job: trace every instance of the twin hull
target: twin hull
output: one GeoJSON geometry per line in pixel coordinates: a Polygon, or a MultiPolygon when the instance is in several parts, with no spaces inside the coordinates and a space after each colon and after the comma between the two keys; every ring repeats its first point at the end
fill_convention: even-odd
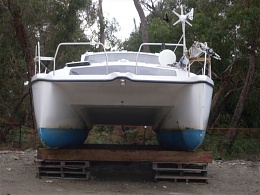
{"type": "Polygon", "coordinates": [[[87,138],[89,130],[96,124],[102,125],[118,125],[151,126],[156,133],[160,145],[173,150],[193,150],[201,144],[204,138],[209,115],[213,88],[213,81],[207,77],[203,75],[186,78],[186,82],[173,80],[135,79],[126,76],[114,75],[114,78],[99,80],[73,79],[66,79],[52,76],[34,75],[32,86],[37,127],[40,137],[43,143],[48,147],[55,148],[73,146],[83,144],[87,138]]]}

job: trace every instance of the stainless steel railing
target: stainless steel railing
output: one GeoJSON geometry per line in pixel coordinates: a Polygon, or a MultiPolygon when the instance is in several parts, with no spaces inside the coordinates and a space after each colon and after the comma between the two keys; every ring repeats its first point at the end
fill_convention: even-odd
{"type": "Polygon", "coordinates": [[[56,65],[56,60],[59,50],[61,46],[65,46],[82,45],[101,45],[103,48],[104,53],[106,60],[106,74],[108,74],[108,58],[106,50],[104,46],[104,44],[95,42],[70,42],[60,43],[57,48],[55,53],[54,57],[47,57],[41,56],[40,44],[39,41],[36,47],[36,56],[34,60],[35,60],[35,74],[40,73],[41,73],[41,66],[45,64],[42,63],[42,61],[53,61],[53,75],[55,75],[56,65]],[[37,69],[37,62],[38,64],[38,72],[37,69]]]}

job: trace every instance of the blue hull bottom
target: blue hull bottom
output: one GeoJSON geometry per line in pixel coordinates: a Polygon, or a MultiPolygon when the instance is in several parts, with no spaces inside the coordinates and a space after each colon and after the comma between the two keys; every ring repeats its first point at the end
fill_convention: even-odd
{"type": "MultiPolygon", "coordinates": [[[[179,150],[190,151],[194,150],[201,145],[202,141],[203,142],[206,130],[193,130],[187,129],[185,130],[159,130],[157,133],[157,138],[160,145],[165,148],[171,150],[179,150]]],[[[84,144],[88,136],[89,131],[84,129],[71,129],[49,128],[41,128],[37,130],[44,145],[50,148],[63,148],[76,146],[84,144]]]]}
{"type": "Polygon", "coordinates": [[[75,146],[84,144],[84,143],[87,138],[89,131],[84,129],[70,129],[50,128],[39,128],[38,131],[40,138],[44,145],[50,148],[62,148],[75,146]]]}
{"type": "Polygon", "coordinates": [[[206,131],[207,130],[199,130],[189,129],[186,129],[182,130],[159,130],[157,133],[157,138],[158,140],[160,145],[165,148],[171,150],[179,150],[190,151],[194,150],[201,145],[202,141],[203,142],[206,131]]]}

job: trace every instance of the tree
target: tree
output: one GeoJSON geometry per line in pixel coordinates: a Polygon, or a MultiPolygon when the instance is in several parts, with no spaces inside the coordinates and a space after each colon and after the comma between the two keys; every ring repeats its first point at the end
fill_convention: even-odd
{"type": "MultiPolygon", "coordinates": [[[[214,127],[230,127],[234,128],[240,126],[246,127],[257,123],[258,110],[254,106],[249,112],[247,105],[259,104],[255,97],[259,97],[259,88],[257,88],[259,75],[257,69],[260,70],[256,65],[259,60],[259,54],[255,51],[259,52],[259,21],[257,17],[259,14],[259,1],[248,0],[246,1],[219,1],[215,0],[211,1],[200,1],[184,0],[180,2],[184,5],[185,13],[187,13],[191,8],[195,8],[195,14],[191,29],[188,25],[186,37],[189,45],[195,40],[208,43],[221,57],[222,61],[212,61],[212,76],[215,83],[214,92],[209,123],[209,128],[214,127]],[[245,112],[253,118],[244,117],[245,112]]],[[[165,0],[161,1],[150,0],[152,1],[144,0],[142,2],[151,13],[146,17],[147,21],[147,26],[150,42],[176,42],[176,35],[180,35],[180,30],[179,26],[171,26],[176,19],[172,12],[173,9],[178,12],[180,1],[165,0]],[[169,23],[165,22],[164,17],[165,13],[167,13],[169,23]]],[[[132,48],[137,49],[141,42],[139,37],[141,36],[138,32],[134,32],[124,44],[125,49],[132,48]]],[[[227,137],[233,137],[231,133],[227,137]]]]}
{"type": "Polygon", "coordinates": [[[42,55],[52,56],[58,43],[66,41],[70,41],[87,40],[82,29],[80,28],[81,22],[79,15],[88,8],[92,8],[89,1],[82,0],[56,1],[35,1],[31,0],[27,1],[5,0],[1,0],[0,3],[0,62],[1,66],[0,73],[3,76],[0,78],[1,92],[0,98],[1,116],[0,121],[8,124],[2,129],[0,129],[1,140],[5,140],[6,136],[11,129],[10,122],[18,121],[23,123],[25,122],[30,126],[34,127],[33,120],[33,115],[31,89],[24,86],[24,81],[30,81],[34,71],[34,47],[37,41],[35,37],[36,34],[40,35],[42,46],[42,55]],[[32,117],[27,117],[28,114],[32,117]],[[30,98],[28,99],[28,93],[30,98]]]}
{"type": "Polygon", "coordinates": [[[233,6],[231,8],[230,17],[234,18],[233,25],[236,25],[238,29],[238,44],[240,50],[245,52],[244,57],[248,59],[248,68],[246,76],[243,82],[242,90],[241,91],[230,125],[231,130],[228,133],[227,137],[233,141],[234,141],[236,134],[235,128],[239,125],[239,121],[243,111],[253,81],[256,68],[256,63],[257,51],[260,45],[260,26],[259,28],[260,22],[258,18],[260,11],[260,2],[258,1],[246,0],[248,1],[239,1],[233,2],[233,6]]]}
{"type": "MultiPolygon", "coordinates": [[[[33,74],[34,66],[34,61],[32,49],[29,39],[28,34],[24,25],[23,26],[22,17],[22,12],[20,7],[15,4],[10,0],[7,0],[6,4],[7,5],[3,7],[7,9],[5,10],[8,11],[11,18],[12,23],[11,23],[14,29],[16,36],[18,42],[20,46],[25,59],[26,68],[27,72],[27,78],[29,81],[33,74]]],[[[32,108],[32,92],[29,88],[29,92],[24,94],[21,99],[17,103],[9,118],[10,123],[13,119],[19,107],[22,102],[26,97],[29,93],[31,105],[32,108]]],[[[8,126],[1,133],[1,138],[4,140],[10,129],[8,126]]],[[[32,117],[33,127],[34,125],[34,115],[32,110],[31,119],[32,117]]]]}
{"type": "MultiPolygon", "coordinates": [[[[100,28],[99,39],[100,43],[102,43],[104,46],[105,42],[105,26],[103,13],[102,4],[103,0],[99,0],[99,7],[98,11],[99,21],[99,28],[100,26],[99,30],[100,28]]],[[[103,48],[100,44],[99,48],[99,51],[103,51],[103,48]]]]}
{"type": "MultiPolygon", "coordinates": [[[[141,23],[140,27],[142,40],[143,43],[148,43],[148,38],[147,25],[146,18],[144,12],[142,8],[139,0],[133,0],[137,11],[139,15],[141,23]]],[[[149,46],[144,46],[143,50],[146,52],[149,52],[149,46]]]]}

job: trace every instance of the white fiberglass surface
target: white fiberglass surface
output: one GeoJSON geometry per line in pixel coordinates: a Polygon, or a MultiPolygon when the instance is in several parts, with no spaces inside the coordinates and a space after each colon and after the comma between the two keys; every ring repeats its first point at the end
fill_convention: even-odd
{"type": "Polygon", "coordinates": [[[72,75],[102,75],[109,74],[114,72],[125,73],[131,73],[135,74],[136,73],[139,75],[144,75],[171,76],[176,76],[176,71],[172,69],[167,69],[159,67],[152,67],[138,66],[138,67],[131,65],[109,65],[108,67],[104,66],[90,66],[73,68],[71,69],[69,74],[72,75]]]}
{"type": "Polygon", "coordinates": [[[106,61],[106,56],[107,54],[107,58],[108,62],[136,62],[137,59],[138,63],[157,64],[157,65],[159,64],[158,55],[152,54],[148,54],[132,52],[115,52],[111,53],[107,52],[105,55],[105,53],[94,53],[90,55],[86,55],[84,60],[87,61],[89,61],[91,63],[101,63],[106,61]]]}

